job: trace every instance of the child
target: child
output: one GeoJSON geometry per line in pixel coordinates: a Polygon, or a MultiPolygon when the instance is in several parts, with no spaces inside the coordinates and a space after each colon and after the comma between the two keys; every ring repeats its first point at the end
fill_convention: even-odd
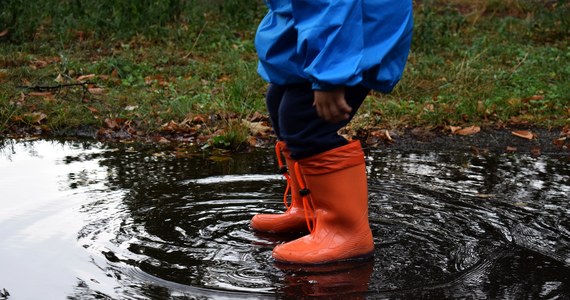
{"type": "Polygon", "coordinates": [[[270,84],[266,98],[270,119],[279,141],[276,146],[279,161],[288,184],[292,200],[284,214],[260,214],[253,217],[250,224],[254,230],[268,232],[293,232],[307,229],[309,234],[293,241],[276,246],[273,252],[274,260],[285,263],[318,264],[373,256],[374,249],[373,239],[368,220],[368,197],[364,155],[359,141],[346,141],[337,132],[351,120],[371,89],[388,94],[400,79],[409,53],[413,22],[411,0],[265,0],[270,10],[259,26],[255,41],[259,59],[258,73],[270,84]],[[286,157],[286,167],[281,162],[281,153],[286,157]]]}

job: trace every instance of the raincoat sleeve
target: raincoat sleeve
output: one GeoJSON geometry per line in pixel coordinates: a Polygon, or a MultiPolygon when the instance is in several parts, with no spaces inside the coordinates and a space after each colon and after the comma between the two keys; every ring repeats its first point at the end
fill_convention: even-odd
{"type": "Polygon", "coordinates": [[[298,32],[297,51],[302,59],[302,70],[312,83],[313,90],[329,90],[339,86],[354,86],[362,81],[362,71],[360,67],[363,58],[364,44],[364,37],[362,0],[292,0],[292,10],[296,28],[298,32]]]}

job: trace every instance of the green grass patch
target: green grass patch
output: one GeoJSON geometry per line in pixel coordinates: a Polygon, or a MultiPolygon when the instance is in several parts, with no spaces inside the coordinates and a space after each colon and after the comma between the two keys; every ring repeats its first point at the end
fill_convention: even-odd
{"type": "Polygon", "coordinates": [[[371,110],[382,112],[383,122],[395,125],[430,126],[473,124],[488,125],[511,123],[528,123],[545,126],[558,126],[570,123],[570,63],[570,47],[566,34],[570,27],[564,15],[570,12],[568,2],[549,2],[550,6],[543,2],[517,1],[488,1],[462,2],[424,1],[416,9],[416,27],[412,51],[407,69],[402,82],[391,95],[374,95],[371,110]]]}
{"type": "MultiPolygon", "coordinates": [[[[256,55],[253,42],[256,27],[265,11],[262,1],[202,1],[165,0],[159,1],[98,1],[86,3],[76,1],[50,0],[30,3],[19,0],[6,0],[0,18],[0,131],[5,134],[58,132],[86,126],[111,129],[136,127],[136,132],[150,135],[161,131],[168,122],[180,124],[197,117],[207,121],[197,123],[202,135],[213,145],[232,148],[246,143],[248,130],[238,119],[251,117],[257,112],[265,113],[264,100],[265,84],[256,73],[256,55]]],[[[495,0],[465,1],[424,0],[415,3],[415,29],[411,55],[402,81],[390,95],[372,94],[359,113],[359,128],[378,127],[468,125],[494,126],[509,123],[554,126],[570,124],[570,47],[568,38],[570,6],[567,1],[495,0]]]]}

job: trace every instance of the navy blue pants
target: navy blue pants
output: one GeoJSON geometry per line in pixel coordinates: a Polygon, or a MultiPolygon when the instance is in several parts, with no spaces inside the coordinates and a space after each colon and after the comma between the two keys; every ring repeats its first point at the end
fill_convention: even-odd
{"type": "Polygon", "coordinates": [[[270,84],[266,97],[266,102],[273,128],[278,138],[286,143],[292,158],[296,160],[312,156],[331,149],[347,144],[346,139],[336,133],[350,121],[369,93],[370,89],[361,86],[345,87],[345,99],[352,108],[349,119],[336,123],[330,123],[319,117],[313,104],[314,94],[310,83],[279,86],[281,85],[270,84]]]}

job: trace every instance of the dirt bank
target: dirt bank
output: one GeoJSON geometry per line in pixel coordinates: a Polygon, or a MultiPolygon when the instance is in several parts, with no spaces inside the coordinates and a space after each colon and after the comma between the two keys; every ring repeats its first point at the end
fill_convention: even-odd
{"type": "Polygon", "coordinates": [[[432,151],[441,151],[447,149],[457,151],[471,151],[477,153],[483,154],[487,152],[500,153],[514,153],[529,154],[534,156],[545,155],[568,155],[570,158],[570,137],[567,137],[568,132],[562,128],[549,129],[537,127],[525,127],[523,128],[517,127],[499,129],[483,128],[476,134],[464,136],[453,134],[449,132],[434,130],[429,131],[416,128],[391,132],[391,138],[395,141],[389,142],[384,140],[375,146],[390,149],[432,151]],[[530,132],[534,135],[532,139],[522,138],[512,133],[521,130],[530,132]]]}

